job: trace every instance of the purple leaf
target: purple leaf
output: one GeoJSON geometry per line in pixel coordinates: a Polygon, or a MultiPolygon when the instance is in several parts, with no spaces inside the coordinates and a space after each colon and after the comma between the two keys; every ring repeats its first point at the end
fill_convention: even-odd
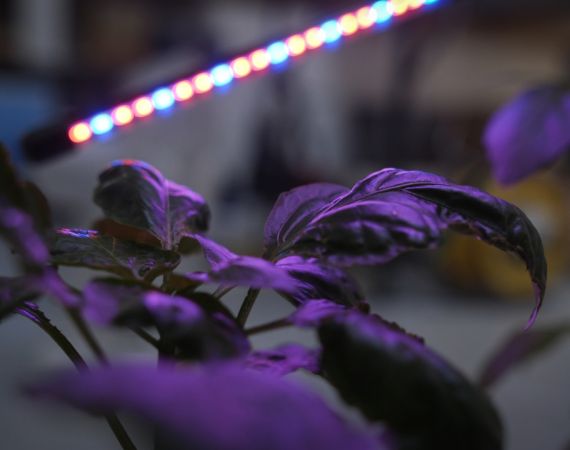
{"type": "Polygon", "coordinates": [[[319,351],[310,349],[297,344],[286,344],[274,349],[254,351],[245,359],[245,366],[248,368],[280,377],[296,371],[300,369],[304,369],[313,373],[319,373],[319,351]]]}
{"type": "Polygon", "coordinates": [[[102,413],[120,410],[132,413],[147,422],[157,425],[165,436],[170,436],[169,448],[211,450],[307,450],[323,449],[332,450],[380,450],[380,445],[371,436],[355,431],[330,410],[320,398],[301,387],[277,377],[249,371],[230,365],[217,365],[191,369],[128,367],[96,370],[88,373],[62,375],[32,390],[34,394],[56,399],[91,412],[102,413]]]}
{"type": "Polygon", "coordinates": [[[529,325],[533,323],[540,308],[546,286],[546,262],[539,234],[525,214],[514,205],[472,187],[454,184],[441,177],[424,172],[393,169],[383,169],[356,183],[350,191],[338,197],[325,206],[302,227],[297,229],[281,247],[279,253],[294,253],[321,258],[333,264],[343,265],[384,263],[406,251],[433,248],[440,244],[443,233],[447,228],[476,237],[502,250],[513,252],[524,260],[536,289],[536,306],[530,318],[529,325]]]}
{"type": "Polygon", "coordinates": [[[213,269],[208,273],[198,272],[187,274],[187,278],[204,283],[218,283],[230,286],[246,286],[257,289],[264,288],[270,288],[287,293],[295,293],[299,288],[301,284],[284,269],[266,260],[255,257],[236,255],[224,247],[202,236],[194,236],[203,248],[205,256],[213,269]]]}
{"type": "Polygon", "coordinates": [[[57,230],[51,239],[50,246],[51,260],[53,264],[67,266],[77,266],[109,271],[130,278],[151,280],[164,273],[172,270],[180,263],[180,256],[172,251],[163,250],[107,236],[93,230],[73,229],[63,228],[57,230]]]}
{"type": "Polygon", "coordinates": [[[328,319],[344,313],[348,310],[346,306],[342,305],[323,299],[313,299],[305,303],[298,308],[289,316],[288,321],[292,324],[299,327],[309,327],[311,328],[319,325],[328,319]]]}
{"type": "Polygon", "coordinates": [[[139,161],[126,160],[116,162],[101,174],[94,196],[95,203],[102,208],[106,216],[122,224],[149,231],[162,242],[163,248],[170,250],[177,247],[182,238],[190,236],[194,233],[207,230],[209,221],[209,208],[201,196],[189,189],[165,179],[158,170],[146,163],[139,161]]]}
{"type": "Polygon", "coordinates": [[[42,239],[36,231],[32,218],[26,213],[19,209],[4,205],[0,197],[0,236],[3,236],[22,258],[24,266],[29,270],[34,271],[42,271],[45,266],[48,262],[49,252],[42,239]]]}
{"type": "Polygon", "coordinates": [[[310,258],[306,259],[298,256],[288,256],[276,262],[277,266],[286,270],[290,276],[297,280],[297,285],[296,290],[285,296],[294,304],[299,305],[304,303],[308,300],[318,298],[325,298],[340,304],[352,306],[361,306],[366,303],[359,285],[345,270],[325,263],[315,258],[310,258]]]}
{"type": "Polygon", "coordinates": [[[498,415],[484,392],[470,383],[455,369],[414,337],[374,316],[368,316],[352,311],[342,316],[338,315],[324,322],[319,329],[319,335],[322,345],[322,369],[326,378],[335,386],[346,402],[359,408],[369,420],[384,422],[408,448],[491,450],[502,448],[502,428],[498,415]]]}
{"type": "Polygon", "coordinates": [[[308,221],[320,210],[332,200],[341,194],[347,191],[346,187],[338,185],[326,183],[316,183],[293,189],[280,195],[268,217],[265,225],[264,238],[264,244],[266,248],[266,252],[270,255],[274,253],[276,249],[282,246],[299,230],[303,228],[308,221]]]}
{"type": "Polygon", "coordinates": [[[570,148],[570,91],[558,86],[542,86],[522,93],[495,113],[488,124],[483,139],[487,153],[495,178],[501,183],[505,185],[514,183],[553,163],[566,151],[570,148]]]}
{"type": "Polygon", "coordinates": [[[215,298],[206,294],[192,293],[190,298],[167,295],[141,283],[110,279],[100,279],[89,282],[84,291],[85,304],[83,312],[87,319],[100,325],[155,326],[160,330],[163,340],[175,346],[176,356],[183,358],[199,360],[227,358],[245,355],[251,349],[248,340],[231,316],[219,303],[215,298]]]}
{"type": "Polygon", "coordinates": [[[570,334],[570,324],[561,324],[555,326],[536,328],[522,332],[516,332],[505,342],[498,349],[485,365],[479,378],[481,386],[488,387],[494,384],[507,373],[517,367],[536,357],[540,354],[548,350],[563,338],[570,334]]]}

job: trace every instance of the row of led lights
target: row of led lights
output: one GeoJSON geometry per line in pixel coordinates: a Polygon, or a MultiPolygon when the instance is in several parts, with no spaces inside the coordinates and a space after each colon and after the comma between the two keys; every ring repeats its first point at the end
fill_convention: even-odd
{"type": "Polygon", "coordinates": [[[131,123],[137,118],[145,118],[157,111],[168,110],[176,104],[190,100],[197,94],[205,94],[217,87],[220,88],[228,85],[235,79],[241,79],[272,66],[283,64],[291,57],[297,57],[310,50],[318,49],[324,45],[334,43],[344,36],[351,36],[359,31],[368,29],[378,24],[386,24],[393,16],[399,16],[428,4],[434,4],[440,0],[381,0],[369,6],[363,7],[354,12],[345,14],[337,19],[327,21],[300,34],[296,34],[284,40],[275,42],[265,48],[256,50],[245,56],[240,56],[228,63],[219,64],[209,71],[202,72],[188,79],[181,80],[168,87],[159,88],[149,95],[139,97],[130,103],[117,106],[110,111],[97,114],[89,120],[73,124],[68,131],[68,137],[74,143],[82,143],[88,141],[95,135],[103,135],[111,131],[116,127],[121,127],[131,123]]]}

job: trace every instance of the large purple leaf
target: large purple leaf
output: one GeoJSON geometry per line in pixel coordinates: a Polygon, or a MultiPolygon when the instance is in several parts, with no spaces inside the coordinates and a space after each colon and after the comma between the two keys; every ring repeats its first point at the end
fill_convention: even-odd
{"type": "Polygon", "coordinates": [[[570,324],[565,323],[557,325],[547,326],[539,328],[535,328],[521,332],[517,331],[502,344],[486,363],[479,378],[480,384],[486,388],[494,384],[508,373],[517,367],[535,358],[550,349],[561,340],[570,334],[570,324]]]}
{"type": "Polygon", "coordinates": [[[407,171],[396,169],[383,169],[356,183],[350,191],[339,196],[323,208],[302,228],[298,229],[280,249],[281,255],[296,253],[318,257],[337,265],[377,264],[386,262],[408,250],[433,248],[441,242],[443,232],[448,228],[466,234],[472,235],[503,250],[513,252],[524,260],[536,289],[536,305],[529,323],[533,323],[541,304],[546,284],[546,262],[539,234],[525,214],[514,205],[472,187],[453,184],[442,177],[419,171],[407,171]]]}
{"type": "Polygon", "coordinates": [[[180,263],[180,256],[175,252],[147,246],[107,236],[93,230],[73,229],[63,228],[57,230],[52,237],[50,244],[51,263],[58,265],[87,267],[112,272],[128,278],[152,280],[159,275],[173,270],[180,263]]]}
{"type": "Polygon", "coordinates": [[[255,351],[248,355],[245,361],[245,366],[248,368],[277,376],[283,376],[301,369],[314,373],[319,373],[319,351],[307,348],[298,344],[286,344],[273,349],[255,351]]]}
{"type": "Polygon", "coordinates": [[[84,374],[69,373],[55,378],[31,390],[37,395],[54,398],[90,412],[101,413],[123,410],[134,414],[145,421],[158,425],[164,436],[170,436],[169,449],[232,450],[311,450],[319,449],[336,450],[377,450],[381,448],[374,438],[353,429],[328,408],[322,400],[304,388],[279,378],[229,365],[218,365],[192,369],[126,367],[111,369],[100,369],[84,374]]]}
{"type": "Polygon", "coordinates": [[[502,448],[502,427],[497,414],[484,392],[470,383],[456,370],[416,338],[374,316],[368,316],[352,311],[325,321],[319,328],[319,335],[322,345],[322,369],[326,378],[336,387],[345,401],[357,407],[371,420],[385,422],[396,435],[401,448],[428,449],[498,450],[502,448]]]}
{"type": "Polygon", "coordinates": [[[570,149],[570,90],[559,86],[542,86],[530,90],[521,94],[509,102],[496,112],[488,124],[483,139],[494,176],[499,182],[506,185],[514,183],[544,167],[553,163],[566,151],[570,149]]]}
{"type": "Polygon", "coordinates": [[[192,190],[165,179],[157,169],[144,162],[127,160],[116,162],[101,174],[94,196],[95,203],[102,208],[106,216],[120,223],[148,231],[160,240],[164,248],[169,250],[177,247],[182,239],[194,233],[207,230],[209,222],[209,209],[203,198],[192,190]]]}
{"type": "Polygon", "coordinates": [[[315,258],[304,258],[297,256],[290,256],[277,261],[277,267],[284,269],[298,282],[295,290],[285,296],[295,305],[300,305],[311,299],[320,298],[325,298],[340,304],[352,306],[361,306],[365,304],[364,296],[356,280],[352,277],[343,269],[325,263],[315,258]]]}
{"type": "Polygon", "coordinates": [[[219,244],[202,236],[193,236],[203,248],[204,254],[212,269],[209,273],[195,272],[186,275],[191,279],[203,283],[217,283],[229,286],[246,286],[257,289],[264,288],[271,288],[283,292],[293,294],[301,287],[300,283],[284,269],[266,260],[255,257],[237,255],[219,244]]]}
{"type": "Polygon", "coordinates": [[[280,247],[284,245],[298,230],[302,229],[305,225],[315,214],[336,197],[347,191],[346,187],[338,185],[326,183],[316,183],[292,189],[280,195],[268,217],[265,225],[264,236],[264,243],[267,255],[270,256],[280,247]]]}
{"type": "Polygon", "coordinates": [[[189,359],[216,359],[240,356],[245,354],[251,349],[248,340],[236,323],[215,298],[205,294],[191,293],[197,299],[169,295],[159,292],[144,284],[112,279],[100,279],[89,282],[84,291],[84,314],[88,320],[102,325],[157,326],[164,341],[175,346],[176,356],[189,359]]]}

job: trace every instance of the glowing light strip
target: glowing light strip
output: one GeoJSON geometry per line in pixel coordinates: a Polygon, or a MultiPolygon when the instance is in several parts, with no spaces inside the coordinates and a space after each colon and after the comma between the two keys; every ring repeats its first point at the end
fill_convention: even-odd
{"type": "Polygon", "coordinates": [[[272,66],[281,66],[289,60],[358,34],[373,27],[384,28],[391,20],[428,7],[441,0],[381,0],[322,23],[305,31],[274,42],[266,46],[217,65],[209,70],[198,73],[188,78],[180,80],[168,86],[163,86],[147,94],[78,122],[69,127],[67,134],[70,141],[75,144],[85,143],[96,137],[110,134],[115,128],[120,128],[158,113],[172,109],[177,104],[181,104],[217,89],[227,88],[236,80],[240,80],[263,71],[272,66]]]}

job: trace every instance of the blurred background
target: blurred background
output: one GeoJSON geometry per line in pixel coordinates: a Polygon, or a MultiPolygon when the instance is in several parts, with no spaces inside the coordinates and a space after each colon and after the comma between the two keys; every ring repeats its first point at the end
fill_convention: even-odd
{"type": "MultiPolygon", "coordinates": [[[[518,204],[540,229],[548,253],[550,286],[538,326],[570,320],[569,244],[569,166],[565,162],[506,190],[491,181],[481,142],[482,131],[494,110],[518,93],[535,85],[570,78],[570,2],[566,0],[468,0],[444,3],[440,8],[379,32],[352,39],[337,48],[312,53],[278,71],[269,72],[202,99],[38,165],[27,162],[20,143],[26,133],[79,111],[94,112],[136,92],[143,92],[181,75],[190,74],[215,60],[304,29],[342,11],[364,6],[353,0],[255,1],[135,0],[0,0],[0,136],[27,177],[36,182],[50,199],[57,226],[89,227],[101,214],[90,201],[98,173],[113,159],[143,159],[160,169],[166,177],[199,191],[211,204],[213,215],[211,236],[237,252],[259,256],[264,220],[279,192],[313,181],[330,181],[348,185],[371,172],[387,166],[422,169],[442,174],[457,182],[479,186],[518,204]]],[[[355,270],[375,311],[425,338],[428,343],[473,378],[498,344],[511,332],[524,326],[532,305],[532,294],[523,264],[475,241],[453,236],[439,251],[405,255],[387,266],[355,270]]],[[[0,437],[5,450],[116,448],[111,435],[102,422],[65,410],[55,412],[20,395],[18,385],[50,369],[68,364],[53,345],[20,318],[13,318],[0,326],[0,437]]],[[[505,421],[509,450],[560,450],[570,441],[570,345],[567,341],[505,379],[490,391],[505,421]]],[[[135,338],[102,330],[100,335],[113,354],[141,358],[151,355],[135,338]]],[[[269,294],[259,304],[252,321],[262,322],[285,314],[289,307],[269,294]]],[[[14,271],[7,249],[0,247],[0,273],[7,276],[14,271]]],[[[82,270],[63,272],[78,287],[89,278],[82,270]]],[[[256,341],[261,346],[287,338],[288,334],[273,333],[256,341]]],[[[46,307],[57,323],[74,336],[55,306],[46,307]]],[[[228,302],[240,303],[238,291],[228,302]]],[[[190,260],[188,268],[202,263],[190,260]]]]}

